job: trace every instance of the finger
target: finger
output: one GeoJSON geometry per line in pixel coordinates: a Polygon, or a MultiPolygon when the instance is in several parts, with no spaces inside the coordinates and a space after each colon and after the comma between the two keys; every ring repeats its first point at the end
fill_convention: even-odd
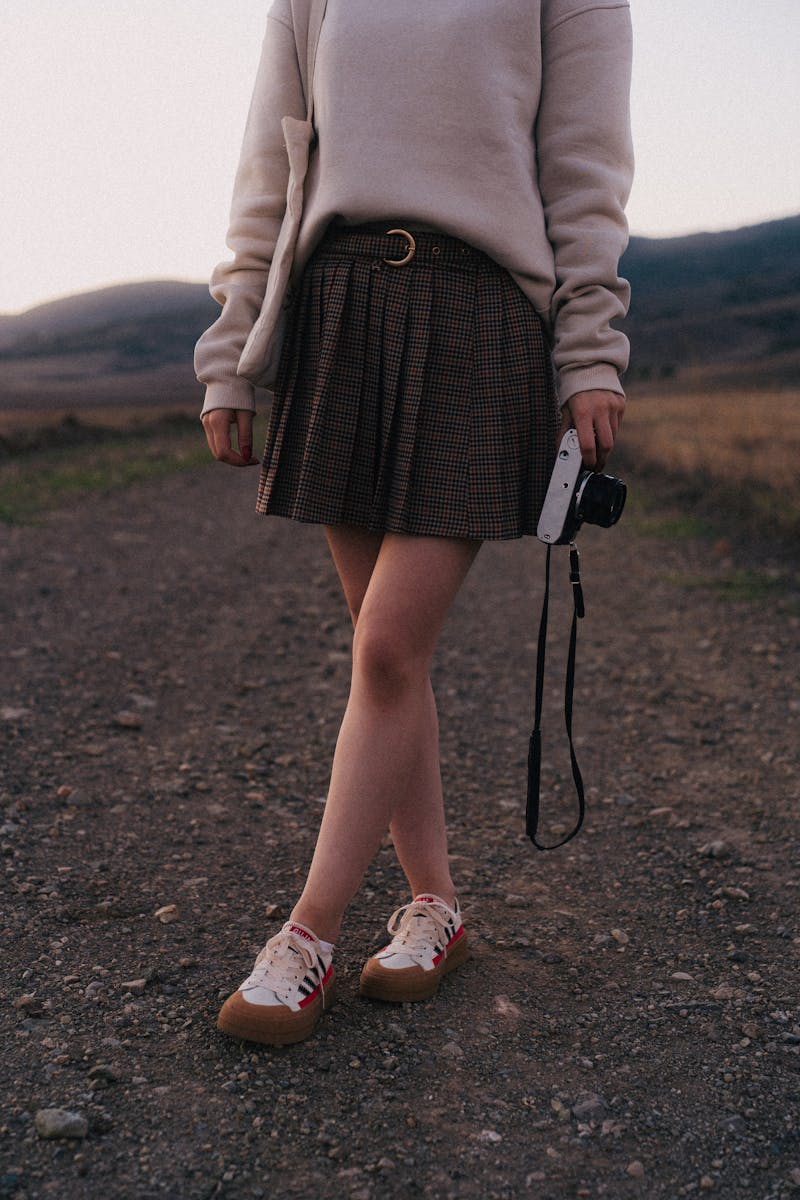
{"type": "Polygon", "coordinates": [[[595,434],[597,450],[596,458],[598,471],[603,470],[607,459],[613,448],[615,438],[610,415],[604,414],[596,418],[595,425],[595,434]]]}
{"type": "Polygon", "coordinates": [[[597,470],[597,449],[594,422],[590,414],[581,414],[576,419],[575,427],[577,432],[584,466],[591,470],[597,470]]]}
{"type": "Polygon", "coordinates": [[[203,427],[209,448],[213,456],[216,457],[216,436],[214,427],[209,420],[206,414],[201,419],[203,427]]]}
{"type": "Polygon", "coordinates": [[[224,409],[216,409],[207,415],[206,427],[211,436],[208,441],[213,440],[212,452],[217,460],[235,466],[242,466],[247,465],[241,455],[234,450],[231,444],[230,433],[231,422],[235,419],[232,410],[224,409]]]}
{"type": "Polygon", "coordinates": [[[236,416],[238,445],[240,455],[244,465],[257,464],[259,460],[252,455],[253,437],[253,413],[246,410],[237,410],[236,416]]]}

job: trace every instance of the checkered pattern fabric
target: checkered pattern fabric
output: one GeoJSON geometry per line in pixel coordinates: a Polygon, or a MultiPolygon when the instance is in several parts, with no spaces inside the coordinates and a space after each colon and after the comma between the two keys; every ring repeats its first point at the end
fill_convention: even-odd
{"type": "MultiPolygon", "coordinates": [[[[361,227],[332,226],[306,266],[290,315],[259,481],[257,511],[306,521],[420,535],[478,539],[506,539],[534,533],[554,460],[558,415],[550,353],[539,316],[509,274],[489,257],[456,238],[435,233],[414,233],[417,249],[409,264],[394,267],[383,261],[406,254],[406,239],[361,227]]],[[[383,228],[402,227],[402,221],[390,221],[383,228]]]]}

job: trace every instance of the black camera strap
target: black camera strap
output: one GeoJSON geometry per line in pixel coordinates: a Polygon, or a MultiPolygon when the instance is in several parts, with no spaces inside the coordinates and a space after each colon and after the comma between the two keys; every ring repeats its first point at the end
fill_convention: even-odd
{"type": "Polygon", "coordinates": [[[574,749],[572,729],[573,701],[578,619],[583,617],[585,613],[579,566],[579,554],[575,544],[570,543],[570,578],[573,594],[573,611],[566,672],[564,708],[566,730],[569,744],[572,773],[579,804],[579,816],[575,828],[561,840],[551,845],[541,844],[537,839],[540,808],[542,742],[541,721],[543,703],[550,581],[551,545],[547,546],[544,596],[538,637],[535,702],[535,724],[529,740],[527,801],[526,810],[526,833],[536,847],[541,850],[556,849],[575,837],[583,822],[585,811],[584,785],[574,749]]]}

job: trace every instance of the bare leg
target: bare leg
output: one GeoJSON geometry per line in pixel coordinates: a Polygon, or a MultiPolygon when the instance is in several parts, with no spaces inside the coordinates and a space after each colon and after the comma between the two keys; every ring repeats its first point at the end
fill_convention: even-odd
{"type": "MultiPolygon", "coordinates": [[[[447,854],[447,839],[439,760],[438,717],[433,691],[428,680],[429,714],[425,724],[424,738],[420,740],[415,768],[406,793],[399,800],[392,814],[390,829],[397,856],[408,880],[412,896],[427,892],[434,893],[452,904],[455,898],[447,854]]],[[[384,536],[355,528],[336,527],[327,531],[330,549],[341,580],[353,624],[355,628],[384,536]]]]}
{"type": "Polygon", "coordinates": [[[330,789],[317,845],[305,889],[292,915],[326,940],[335,941],[343,913],[391,821],[398,853],[414,890],[445,891],[444,899],[452,899],[438,769],[435,709],[428,673],[439,632],[453,599],[476,554],[479,542],[385,534],[376,552],[377,540],[353,530],[328,530],[328,535],[355,621],[352,686],[334,757],[330,789]],[[371,558],[374,562],[360,604],[357,599],[371,558]]]}

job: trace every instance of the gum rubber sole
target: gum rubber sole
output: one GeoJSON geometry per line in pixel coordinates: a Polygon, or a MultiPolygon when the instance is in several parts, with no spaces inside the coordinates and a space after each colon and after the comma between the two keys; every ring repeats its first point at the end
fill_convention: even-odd
{"type": "Polygon", "coordinates": [[[221,1032],[241,1040],[276,1046],[293,1044],[304,1040],[311,1036],[323,1014],[335,1001],[335,981],[333,977],[324,992],[324,1001],[320,995],[308,1006],[296,1012],[283,1005],[268,1006],[251,1004],[238,991],[229,996],[219,1013],[217,1027],[221,1032]]]}
{"type": "Polygon", "coordinates": [[[415,966],[398,969],[385,968],[377,957],[369,958],[362,971],[359,986],[359,993],[366,998],[395,1003],[422,1001],[431,998],[437,991],[442,978],[465,963],[469,957],[469,948],[465,932],[438,967],[429,972],[415,966]]]}

